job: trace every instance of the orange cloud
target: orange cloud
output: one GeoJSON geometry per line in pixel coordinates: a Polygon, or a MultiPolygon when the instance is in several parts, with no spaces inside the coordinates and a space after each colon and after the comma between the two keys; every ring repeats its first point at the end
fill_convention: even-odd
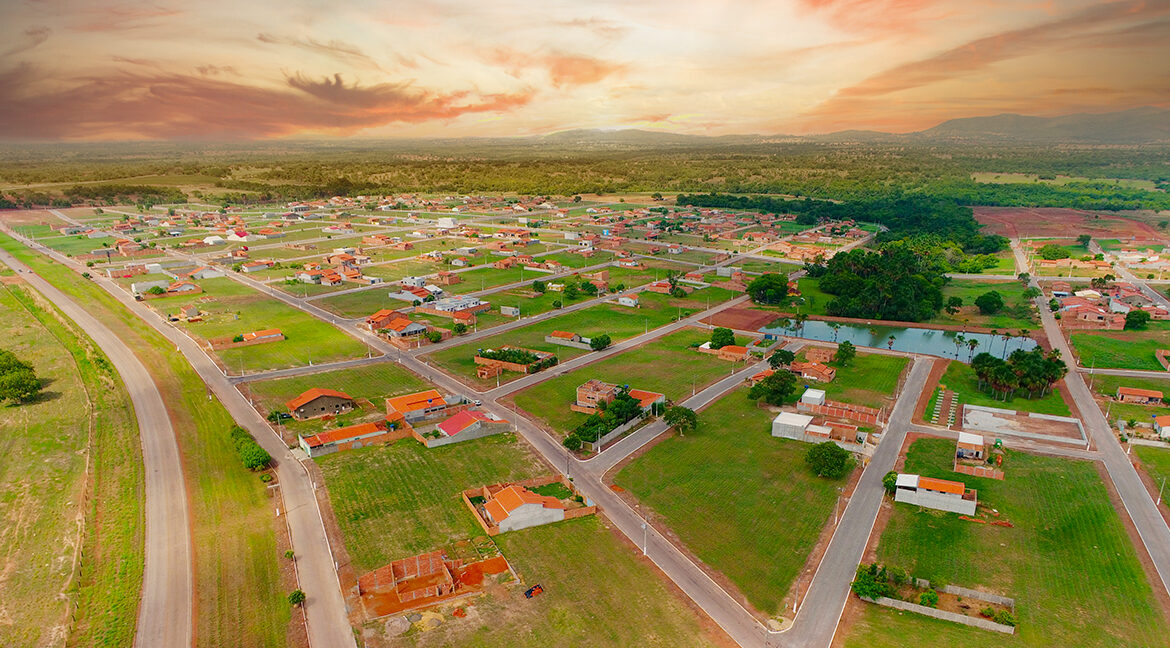
{"type": "Polygon", "coordinates": [[[0,137],[30,139],[252,138],[282,136],[310,130],[347,136],[361,129],[392,124],[454,119],[464,114],[509,111],[528,104],[532,93],[473,95],[467,92],[440,93],[413,89],[404,84],[347,85],[339,75],[317,81],[299,75],[286,79],[287,89],[268,89],[204,77],[173,74],[146,74],[124,73],[83,79],[68,89],[46,92],[35,91],[37,73],[31,66],[25,65],[0,73],[0,137]]]}
{"type": "Polygon", "coordinates": [[[577,86],[597,83],[612,75],[624,70],[625,66],[620,64],[582,55],[556,53],[539,55],[533,55],[506,48],[498,48],[490,53],[489,60],[505,67],[514,75],[518,76],[526,69],[535,66],[542,68],[547,73],[552,84],[556,87],[577,86]]]}

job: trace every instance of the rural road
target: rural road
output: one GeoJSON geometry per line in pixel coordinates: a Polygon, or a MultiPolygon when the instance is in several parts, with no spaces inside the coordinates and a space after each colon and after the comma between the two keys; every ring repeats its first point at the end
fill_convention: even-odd
{"type": "MultiPolygon", "coordinates": [[[[114,282],[99,277],[94,280],[133,312],[175,344],[205,383],[217,396],[236,422],[247,429],[274,459],[286,510],[281,511],[289,528],[296,559],[298,579],[307,596],[304,606],[310,644],[313,648],[344,648],[356,646],[321,515],[309,474],[268,424],[251,406],[200,347],[186,335],[163,321],[161,317],[143,303],[135,301],[114,282]]],[[[171,612],[152,605],[152,622],[163,628],[182,625],[173,620],[186,618],[186,639],[178,643],[155,641],[136,642],[136,648],[188,648],[191,644],[190,620],[191,608],[190,568],[187,569],[186,599],[179,610],[171,612]]],[[[182,501],[181,518],[185,531],[187,520],[185,496],[168,481],[164,485],[182,501]]],[[[32,247],[48,254],[57,261],[76,268],[76,262],[34,243],[32,247]]],[[[150,582],[148,577],[143,590],[143,610],[147,609],[150,582]]],[[[150,568],[149,554],[151,531],[148,518],[148,573],[150,568]]],[[[178,451],[176,443],[174,447],[176,466],[178,461],[178,451]]],[[[139,636],[145,638],[140,621],[139,636]]],[[[123,355],[132,358],[128,348],[123,355]]]]}
{"type": "MultiPolygon", "coordinates": [[[[1170,529],[1141,481],[1139,476],[1104,417],[1088,389],[1081,372],[1069,371],[1065,380],[1070,395],[1076,403],[1085,426],[1100,454],[1100,458],[1157,571],[1157,575],[1165,591],[1170,592],[1170,529]]],[[[1077,364],[1060,327],[1041,297],[1037,298],[1036,303],[1047,338],[1070,368],[1075,368],[1077,364]]],[[[1019,268],[1026,266],[1018,240],[1012,240],[1012,247],[1019,268]]],[[[1034,277],[1030,284],[1039,287],[1034,277]]]]}
{"type": "Polygon", "coordinates": [[[143,581],[134,644],[135,648],[190,648],[193,638],[193,569],[187,500],[177,439],[162,397],[148,370],[121,339],[69,297],[40,277],[6,251],[0,250],[0,260],[15,270],[33,287],[53,303],[95,341],[116,368],[131,398],[137,419],[142,450],[145,481],[145,555],[143,581]]]}

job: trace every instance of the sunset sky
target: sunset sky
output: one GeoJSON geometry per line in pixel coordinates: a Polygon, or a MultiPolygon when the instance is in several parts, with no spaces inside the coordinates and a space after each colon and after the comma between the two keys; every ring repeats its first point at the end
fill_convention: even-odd
{"type": "Polygon", "coordinates": [[[640,128],[709,135],[733,133],[798,134],[862,128],[902,132],[923,129],[949,118],[1010,112],[1040,115],[1108,111],[1148,105],[1170,107],[1170,0],[1094,2],[1083,0],[774,0],[701,2],[694,0],[461,1],[163,0],[147,3],[94,0],[0,0],[0,138],[86,140],[297,137],[504,136],[536,134],[572,128],[640,128]]]}

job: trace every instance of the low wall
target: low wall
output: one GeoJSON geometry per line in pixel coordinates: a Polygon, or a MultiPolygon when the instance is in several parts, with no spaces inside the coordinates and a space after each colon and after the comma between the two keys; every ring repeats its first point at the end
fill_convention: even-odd
{"type": "Polygon", "coordinates": [[[221,338],[209,340],[209,344],[216,350],[250,346],[275,342],[282,341],[286,338],[282,335],[278,337],[268,337],[250,341],[233,342],[231,338],[221,338]]]}
{"type": "Polygon", "coordinates": [[[882,606],[913,612],[934,618],[950,621],[987,630],[1008,634],[1014,634],[1015,627],[997,623],[988,619],[967,616],[886,597],[881,597],[877,599],[865,599],[882,606]]]}
{"type": "Polygon", "coordinates": [[[547,343],[579,349],[587,351],[593,351],[589,344],[582,342],[576,342],[560,338],[555,338],[551,336],[546,336],[543,340],[547,343]]]}
{"type": "Polygon", "coordinates": [[[858,410],[832,401],[827,401],[825,405],[821,405],[798,402],[797,407],[798,411],[819,414],[839,418],[844,418],[864,423],[876,425],[879,422],[877,414],[858,410]]]}
{"type": "Polygon", "coordinates": [[[516,363],[490,359],[478,355],[473,358],[474,363],[478,365],[497,365],[506,370],[524,374],[528,374],[530,365],[516,363]]]}
{"type": "Polygon", "coordinates": [[[511,425],[501,421],[497,424],[481,423],[480,428],[474,431],[465,431],[458,433],[455,437],[443,436],[436,438],[427,438],[415,428],[414,433],[414,438],[428,448],[433,448],[486,437],[511,431],[511,425]]]}
{"type": "Polygon", "coordinates": [[[974,466],[963,464],[955,464],[953,468],[954,472],[965,474],[977,477],[994,479],[999,480],[1004,480],[1006,474],[1002,470],[988,466],[974,466]]]}
{"type": "Polygon", "coordinates": [[[624,434],[638,425],[645,419],[642,417],[637,417],[619,426],[594,442],[585,442],[582,446],[587,448],[591,452],[598,453],[608,443],[624,434]]]}

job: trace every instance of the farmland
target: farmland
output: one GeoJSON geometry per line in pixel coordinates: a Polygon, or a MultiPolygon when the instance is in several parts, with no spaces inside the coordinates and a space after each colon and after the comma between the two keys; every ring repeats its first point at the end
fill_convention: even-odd
{"type": "Polygon", "coordinates": [[[1155,353],[1158,349],[1170,349],[1170,322],[1151,322],[1148,329],[1143,331],[1089,332],[1078,332],[1070,334],[1070,342],[1077,355],[1082,366],[1087,367],[1148,370],[1153,371],[1163,371],[1162,367],[1156,358],[1155,353]]]}
{"type": "Polygon", "coordinates": [[[729,393],[700,414],[698,430],[665,440],[621,470],[613,480],[653,510],[655,517],[671,528],[702,561],[727,576],[757,609],[771,616],[783,612],[791,586],[802,569],[825,523],[831,515],[841,481],[815,477],[803,463],[808,444],[769,436],[774,410],[757,407],[746,399],[745,387],[729,393]]]}
{"type": "Polygon", "coordinates": [[[1019,624],[1015,636],[999,635],[867,604],[844,645],[853,647],[924,645],[972,646],[1070,646],[1164,645],[1167,627],[1149,583],[1097,471],[1091,463],[1010,452],[1005,464],[1008,476],[1003,482],[951,473],[952,440],[921,439],[912,444],[906,456],[906,471],[933,477],[960,479],[979,492],[980,503],[997,509],[1014,527],[973,524],[954,515],[897,504],[877,548],[879,562],[903,567],[916,576],[950,584],[986,588],[1015,598],[1019,624]]]}
{"type": "Polygon", "coordinates": [[[975,373],[969,365],[956,361],[951,361],[939,383],[955,393],[960,402],[968,404],[1062,416],[1070,416],[1070,411],[1059,393],[1055,388],[1042,397],[1030,399],[1021,391],[1015,396],[1006,400],[988,390],[980,389],[975,373]]]}
{"type": "Polygon", "coordinates": [[[593,378],[621,385],[628,384],[633,388],[663,393],[670,401],[689,396],[692,389],[697,390],[743,365],[718,360],[714,356],[699,353],[689,348],[689,344],[700,343],[710,338],[710,332],[701,329],[687,328],[670,334],[635,349],[630,350],[545,381],[518,393],[514,397],[515,404],[558,432],[567,432],[585,420],[586,416],[568,409],[575,400],[577,386],[593,378]],[[678,371],[677,367],[685,367],[687,371],[678,371]]]}
{"type": "Polygon", "coordinates": [[[26,288],[0,287],[0,329],[6,338],[5,348],[33,366],[45,389],[37,400],[20,406],[0,406],[0,446],[6,459],[0,463],[0,517],[6,521],[0,537],[0,551],[9,566],[0,582],[0,645],[16,648],[48,645],[68,633],[78,645],[125,646],[132,640],[143,567],[142,502],[142,465],[138,450],[138,432],[127,395],[108,360],[82,332],[26,288]],[[90,500],[82,500],[82,489],[92,489],[90,500]]]}

